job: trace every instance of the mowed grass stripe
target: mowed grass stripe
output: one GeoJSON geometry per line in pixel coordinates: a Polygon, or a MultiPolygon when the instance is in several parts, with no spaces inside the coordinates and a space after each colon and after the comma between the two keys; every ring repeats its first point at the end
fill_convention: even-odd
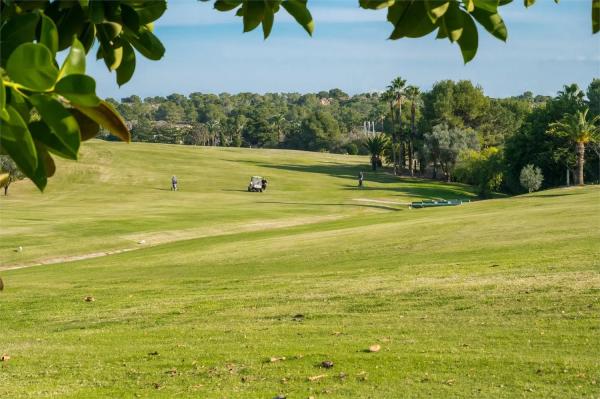
{"type": "MultiPolygon", "coordinates": [[[[11,359],[0,367],[0,394],[9,397],[139,397],[270,398],[282,393],[291,398],[420,397],[596,397],[599,392],[600,287],[598,205],[598,187],[553,190],[527,196],[477,202],[454,208],[413,210],[328,206],[325,214],[340,217],[311,224],[189,239],[96,259],[1,272],[7,288],[0,296],[0,352],[11,354],[11,359]],[[377,354],[363,351],[374,342],[383,347],[377,354]],[[335,362],[332,370],[318,367],[324,359],[335,362]],[[88,294],[95,298],[94,303],[82,300],[88,294]],[[272,364],[269,357],[286,357],[272,364]],[[314,382],[308,378],[324,375],[314,382]]],[[[347,178],[293,170],[294,179],[320,180],[321,190],[299,191],[285,202],[338,204],[377,193],[375,199],[402,197],[402,182],[376,183],[378,190],[356,192],[344,186],[347,178]]],[[[266,198],[239,193],[232,196],[247,209],[266,198]]],[[[319,214],[318,206],[294,204],[295,217],[319,214]]],[[[223,150],[227,157],[242,155],[266,164],[260,152],[223,150]]],[[[295,154],[305,165],[319,164],[318,154],[295,154]]],[[[271,204],[274,221],[289,212],[271,204]]],[[[55,208],[39,212],[40,219],[62,211],[55,202],[55,208]]],[[[182,217],[167,227],[190,228],[182,217]]],[[[93,195],[109,197],[109,189],[93,195]]],[[[219,150],[205,151],[216,158],[219,150]]],[[[223,203],[223,219],[229,204],[223,203]]],[[[68,239],[58,234],[57,242],[68,239]]]]}

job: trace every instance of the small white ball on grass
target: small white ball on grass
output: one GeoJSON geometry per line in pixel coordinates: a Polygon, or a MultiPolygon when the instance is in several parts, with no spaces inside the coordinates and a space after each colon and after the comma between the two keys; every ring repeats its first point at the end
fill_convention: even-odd
{"type": "Polygon", "coordinates": [[[373,353],[374,352],[379,352],[381,350],[381,346],[378,344],[373,344],[375,345],[371,345],[368,349],[368,351],[373,353]]]}

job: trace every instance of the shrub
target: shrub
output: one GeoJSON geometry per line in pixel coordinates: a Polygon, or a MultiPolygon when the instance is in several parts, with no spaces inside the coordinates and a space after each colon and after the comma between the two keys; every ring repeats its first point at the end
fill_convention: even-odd
{"type": "Polygon", "coordinates": [[[521,171],[520,176],[520,182],[523,187],[528,190],[529,193],[539,190],[542,184],[543,180],[543,175],[541,169],[531,164],[527,164],[521,171]]]}
{"type": "Polygon", "coordinates": [[[491,147],[479,152],[472,150],[463,151],[459,157],[459,161],[454,173],[456,180],[465,183],[475,185],[478,196],[482,198],[489,198],[493,192],[499,190],[503,180],[503,171],[504,167],[502,153],[496,147],[491,147]]]}
{"type": "Polygon", "coordinates": [[[346,146],[346,150],[349,155],[357,155],[359,150],[357,145],[353,143],[348,143],[346,146]]]}

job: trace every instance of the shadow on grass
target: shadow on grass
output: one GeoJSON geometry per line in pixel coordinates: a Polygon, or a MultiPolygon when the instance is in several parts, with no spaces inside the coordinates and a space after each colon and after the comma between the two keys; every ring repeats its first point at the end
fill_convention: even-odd
{"type": "Polygon", "coordinates": [[[383,205],[375,205],[355,204],[333,203],[315,203],[293,202],[269,201],[259,201],[256,203],[267,204],[271,204],[294,205],[317,206],[337,206],[358,207],[380,209],[390,211],[398,211],[403,210],[396,207],[387,206],[383,205]]]}
{"type": "Polygon", "coordinates": [[[320,174],[354,181],[356,184],[342,186],[347,190],[354,189],[354,190],[377,191],[395,193],[399,196],[404,196],[429,199],[451,199],[474,198],[475,196],[470,186],[453,183],[446,183],[435,180],[415,177],[399,177],[380,169],[377,173],[372,171],[369,165],[352,165],[336,162],[326,161],[320,164],[302,165],[296,165],[286,164],[276,165],[247,160],[243,162],[259,167],[295,172],[320,174]],[[358,188],[358,175],[362,170],[366,184],[362,188],[358,188]],[[379,187],[369,187],[369,183],[391,185],[379,187]]]}
{"type": "Polygon", "coordinates": [[[243,160],[242,162],[254,165],[258,167],[276,169],[295,172],[323,174],[333,177],[357,180],[359,172],[363,172],[366,178],[375,179],[379,182],[384,183],[389,183],[397,181],[396,177],[380,172],[372,172],[369,165],[352,165],[336,162],[326,161],[321,164],[305,165],[282,164],[276,165],[262,162],[243,160]]]}
{"type": "Polygon", "coordinates": [[[569,196],[586,194],[589,191],[579,190],[570,190],[570,191],[562,193],[550,193],[546,194],[542,192],[541,193],[537,193],[532,197],[542,197],[546,198],[559,197],[569,196]]]}
{"type": "Polygon", "coordinates": [[[366,181],[366,185],[360,188],[355,186],[345,185],[343,190],[365,191],[369,192],[378,191],[390,193],[390,192],[394,193],[398,196],[405,197],[410,197],[422,199],[446,200],[453,199],[473,199],[477,196],[465,189],[450,187],[445,188],[433,187],[428,187],[424,186],[420,187],[405,186],[397,187],[369,187],[366,181]]]}

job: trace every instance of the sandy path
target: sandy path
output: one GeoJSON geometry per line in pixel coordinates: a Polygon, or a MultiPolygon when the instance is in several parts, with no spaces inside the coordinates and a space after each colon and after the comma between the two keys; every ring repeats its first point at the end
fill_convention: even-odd
{"type": "Polygon", "coordinates": [[[256,221],[240,224],[234,224],[204,228],[199,228],[153,232],[149,232],[129,235],[120,237],[136,243],[136,247],[132,247],[70,256],[59,256],[25,263],[9,265],[4,266],[0,265],[0,271],[4,271],[47,265],[70,262],[112,255],[179,241],[201,238],[221,236],[247,232],[270,230],[298,226],[308,224],[312,224],[339,219],[344,216],[338,215],[319,216],[267,221],[256,221]]]}

